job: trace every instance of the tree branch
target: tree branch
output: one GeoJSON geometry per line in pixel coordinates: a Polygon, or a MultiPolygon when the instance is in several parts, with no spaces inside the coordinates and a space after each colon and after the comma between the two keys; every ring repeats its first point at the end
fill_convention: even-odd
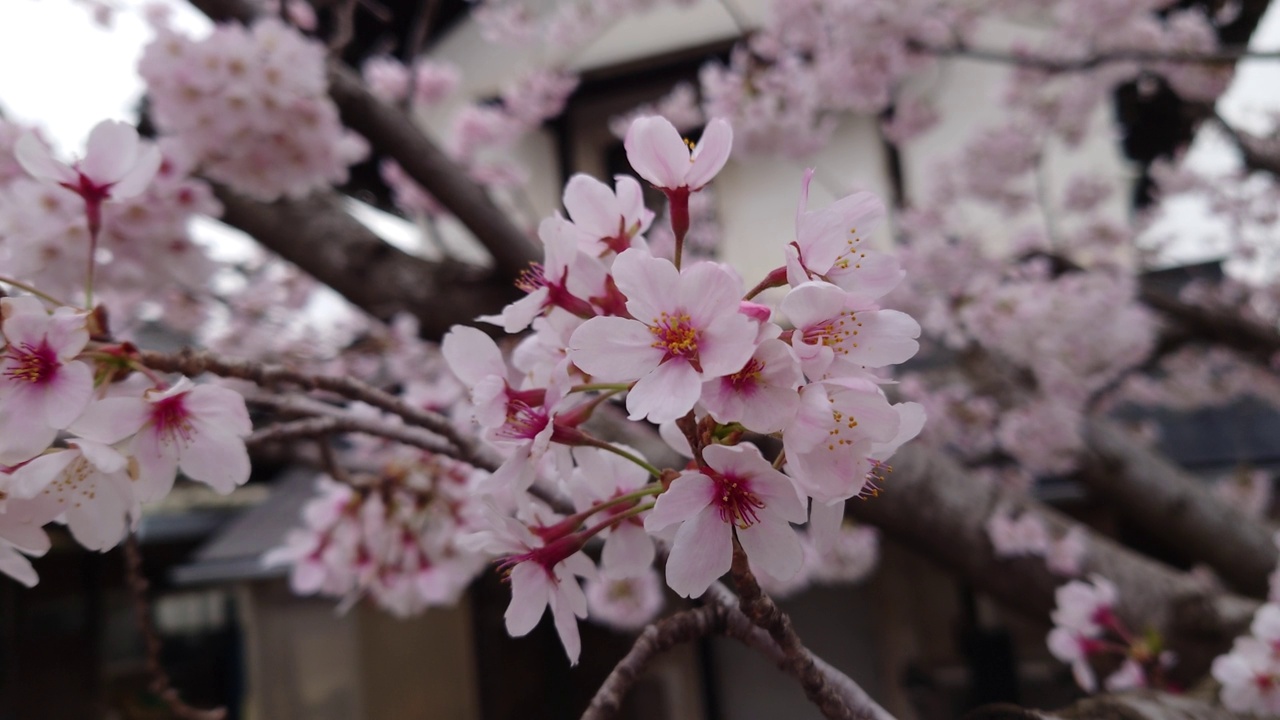
{"type": "Polygon", "coordinates": [[[1172,544],[1191,559],[1211,566],[1235,587],[1254,596],[1265,597],[1269,573],[1276,567],[1280,554],[1272,541],[1272,529],[1244,515],[1214,495],[1204,483],[1190,476],[1161,456],[1145,447],[1123,428],[1111,421],[1096,418],[1085,421],[1082,430],[1087,448],[1080,477],[1097,494],[1113,502],[1145,531],[1172,544]]]}
{"type": "Polygon", "coordinates": [[[454,323],[469,321],[479,315],[493,312],[519,295],[510,283],[492,278],[489,270],[456,262],[433,263],[397,250],[352,217],[342,206],[337,193],[323,192],[301,201],[284,200],[269,204],[250,200],[218,185],[214,189],[225,210],[222,220],[256,238],[263,246],[291,262],[383,322],[404,311],[417,318],[423,337],[441,338],[454,323]]]}
{"type": "MultiPolygon", "coordinates": [[[[392,158],[420,185],[429,192],[463,224],[492,255],[496,272],[502,279],[513,279],[532,262],[541,260],[534,243],[493,202],[479,185],[418,128],[405,112],[374,97],[351,69],[333,62],[328,72],[330,94],[338,108],[344,124],[364,136],[376,152],[392,158]]],[[[258,15],[256,8],[246,0],[190,0],[191,4],[217,22],[231,21],[250,22],[258,15]]]]}
{"type": "MultiPolygon", "coordinates": [[[[996,508],[1004,504],[1021,505],[1041,516],[1052,534],[1059,537],[1076,524],[1049,507],[1011,491],[971,478],[955,461],[916,443],[899,449],[881,495],[872,499],[849,503],[851,514],[882,529],[888,536],[924,554],[1011,607],[1037,618],[1045,618],[1055,605],[1054,590],[1066,580],[1050,572],[1042,558],[997,558],[986,534],[985,524],[996,508]]],[[[1134,628],[1155,628],[1169,640],[1181,659],[1176,671],[1180,678],[1199,679],[1213,657],[1227,649],[1235,637],[1246,630],[1258,602],[1207,588],[1199,579],[1173,570],[1095,533],[1089,533],[1082,572],[1100,574],[1116,584],[1120,598],[1119,615],[1134,628]]]]}
{"type": "Polygon", "coordinates": [[[648,626],[637,638],[629,652],[614,668],[598,690],[582,716],[582,720],[605,720],[616,716],[626,695],[645,669],[653,657],[677,645],[700,638],[725,632],[727,610],[719,605],[709,605],[679,612],[648,626]]]}
{"type": "Polygon", "coordinates": [[[792,626],[790,619],[761,589],[750,569],[746,555],[735,537],[733,559],[731,572],[741,599],[741,609],[754,624],[767,631],[783,654],[785,669],[799,680],[809,700],[817,706],[824,716],[832,720],[872,719],[866,712],[855,712],[834,689],[814,664],[811,654],[806,649],[792,626]]]}

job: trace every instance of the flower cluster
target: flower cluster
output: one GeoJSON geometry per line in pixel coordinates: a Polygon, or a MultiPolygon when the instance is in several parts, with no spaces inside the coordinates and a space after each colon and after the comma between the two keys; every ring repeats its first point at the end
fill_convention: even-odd
{"type": "Polygon", "coordinates": [[[336,108],[327,95],[324,47],[275,18],[264,18],[249,28],[233,25],[220,25],[205,39],[195,42],[166,27],[157,28],[158,38],[148,46],[138,66],[147,84],[153,119],[175,151],[197,165],[205,175],[251,197],[270,202],[282,197],[300,198],[316,190],[346,181],[348,166],[364,157],[368,149],[364,140],[341,126],[336,108]]]}
{"type": "MultiPolygon", "coordinates": [[[[210,385],[194,386],[186,377],[169,384],[154,374],[128,373],[134,366],[127,347],[90,340],[91,314],[61,306],[50,312],[42,301],[30,295],[0,299],[0,351],[0,479],[6,499],[1,526],[20,529],[30,540],[47,521],[63,521],[77,541],[89,549],[108,550],[124,536],[130,519],[137,522],[139,505],[167,494],[179,472],[224,493],[247,481],[251,470],[243,439],[252,429],[242,396],[228,389],[210,385]]],[[[18,548],[29,549],[33,544],[11,540],[18,548]]],[[[19,567],[19,579],[29,568],[19,567]]]]}
{"type": "Polygon", "coordinates": [[[1220,699],[1225,707],[1233,712],[1270,716],[1280,715],[1280,611],[1280,605],[1269,603],[1262,606],[1254,616],[1249,635],[1237,638],[1230,652],[1215,659],[1211,668],[1211,674],[1221,685],[1220,699]]]}
{"type": "Polygon", "coordinates": [[[1056,658],[1071,665],[1075,679],[1082,689],[1093,693],[1097,688],[1097,681],[1092,663],[1104,657],[1119,662],[1119,667],[1106,678],[1104,685],[1109,692],[1139,687],[1160,686],[1163,673],[1174,661],[1173,653],[1162,651],[1159,636],[1152,632],[1139,636],[1132,633],[1114,612],[1119,597],[1115,585],[1104,578],[1094,575],[1087,581],[1073,581],[1058,588],[1055,595],[1056,606],[1051,615],[1054,626],[1047,639],[1049,649],[1056,658]]]}
{"type": "Polygon", "coordinates": [[[876,370],[902,362],[916,353],[919,327],[910,317],[877,304],[903,277],[893,258],[864,247],[862,239],[884,212],[877,198],[862,192],[822,210],[809,210],[805,179],[794,240],[781,254],[779,266],[750,291],[731,268],[709,261],[682,263],[683,243],[689,229],[688,198],[711,181],[728,159],[733,132],[724,120],[711,120],[697,144],[687,143],[664,118],[636,119],[624,142],[632,168],[669,198],[674,257],[656,256],[643,234],[651,221],[636,181],[621,177],[613,188],[581,175],[570,180],[563,198],[570,217],[548,217],[539,228],[546,258],[520,281],[527,295],[488,320],[511,333],[533,328],[507,358],[488,334],[458,326],[443,339],[443,355],[470,392],[472,414],[486,441],[506,458],[478,488],[489,497],[491,526],[474,534],[473,546],[502,558],[510,573],[513,597],[506,619],[512,635],[524,634],[549,606],[570,658],[577,661],[577,621],[591,610],[577,577],[627,585],[627,597],[650,597],[643,580],[655,557],[654,540],[667,546],[666,583],[681,596],[697,597],[728,570],[737,544],[762,576],[786,583],[805,567],[805,548],[792,525],[807,523],[817,551],[834,557],[832,577],[865,573],[866,541],[837,550],[845,499],[875,493],[890,454],[919,431],[925,417],[919,405],[889,403],[876,370]],[[668,443],[691,460],[682,472],[660,471],[633,448],[604,441],[589,432],[587,422],[603,403],[622,398],[631,420],[659,424],[668,443]],[[572,497],[573,513],[555,513],[530,492],[572,497]],[[785,289],[777,310],[752,299],[770,286],[785,289]],[[599,569],[582,551],[593,536],[605,538],[599,569]],[[781,451],[744,441],[748,434],[781,438],[781,451]]]}
{"type": "Polygon", "coordinates": [[[456,539],[474,525],[473,486],[480,472],[456,460],[418,452],[387,464],[379,475],[356,477],[352,484],[337,483],[325,476],[317,481],[317,496],[307,503],[302,514],[305,527],[290,531],[285,544],[263,558],[267,565],[289,564],[293,591],[300,594],[321,594],[343,598],[347,604],[367,594],[381,607],[401,617],[416,614],[428,607],[454,604],[484,565],[483,557],[460,548],[456,539]]]}

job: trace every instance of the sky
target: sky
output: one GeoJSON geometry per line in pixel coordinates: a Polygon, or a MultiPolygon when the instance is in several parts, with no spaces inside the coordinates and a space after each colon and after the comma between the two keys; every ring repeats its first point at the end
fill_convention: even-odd
{"type": "MultiPolygon", "coordinates": [[[[143,87],[133,68],[152,32],[142,18],[141,7],[154,1],[171,9],[172,24],[196,36],[208,32],[210,23],[184,0],[0,0],[4,8],[0,13],[0,112],[12,119],[41,126],[46,136],[64,156],[76,153],[93,125],[104,119],[133,120],[143,87]],[[109,30],[95,24],[90,2],[106,2],[119,9],[109,30]]],[[[1272,127],[1271,113],[1280,113],[1280,61],[1245,61],[1239,65],[1232,87],[1219,103],[1219,111],[1230,121],[1247,130],[1262,132],[1272,127]]],[[[1177,261],[1195,261],[1213,254],[1225,229],[1208,220],[1203,204],[1187,200],[1170,205],[1166,218],[1153,229],[1153,234],[1174,231],[1187,239],[1171,249],[1177,261]]],[[[1218,133],[1203,131],[1193,144],[1188,160],[1197,170],[1228,171],[1237,162],[1234,151],[1218,133]]],[[[413,228],[370,209],[360,212],[360,218],[394,243],[416,245],[413,228]]],[[[1280,49],[1280,6],[1279,2],[1265,16],[1251,43],[1255,49],[1280,49]]],[[[200,234],[208,236],[212,226],[205,224],[200,234]]]]}

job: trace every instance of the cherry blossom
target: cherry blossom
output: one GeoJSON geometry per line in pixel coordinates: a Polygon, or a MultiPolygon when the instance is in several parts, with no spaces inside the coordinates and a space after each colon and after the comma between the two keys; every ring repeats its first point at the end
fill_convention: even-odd
{"type": "Polygon", "coordinates": [[[84,315],[64,308],[49,314],[36,298],[24,296],[0,300],[0,327],[6,344],[0,357],[0,464],[13,465],[32,458],[51,444],[58,430],[64,429],[79,417],[90,401],[93,389],[92,371],[88,365],[75,359],[89,340],[84,315]]]}
{"type": "Polygon", "coordinates": [[[617,287],[627,296],[627,308],[633,318],[595,317],[581,325],[570,339],[570,357],[578,367],[601,382],[637,382],[627,396],[627,407],[633,420],[647,418],[655,423],[673,420],[687,413],[699,399],[703,381],[740,370],[754,352],[755,327],[737,311],[742,282],[731,272],[714,263],[699,263],[679,271],[667,260],[646,256],[641,250],[631,249],[618,256],[612,268],[617,287]]]}
{"type": "Polygon", "coordinates": [[[789,478],[772,468],[755,447],[750,445],[724,446],[715,445],[703,449],[706,466],[680,475],[660,497],[644,526],[652,533],[679,524],[667,563],[667,583],[673,590],[683,597],[699,597],[720,576],[729,570],[732,559],[732,540],[736,537],[751,561],[771,576],[784,581],[795,574],[803,562],[803,549],[790,523],[803,523],[807,514],[796,488],[789,478]]]}
{"type": "Polygon", "coordinates": [[[152,144],[140,141],[136,130],[130,125],[116,121],[102,121],[91,130],[83,158],[69,165],[56,160],[45,145],[33,134],[26,134],[19,139],[15,147],[15,157],[32,176],[59,184],[77,193],[84,199],[90,215],[90,226],[98,225],[101,203],[106,200],[122,200],[141,194],[160,168],[162,159],[159,149],[152,144]]]}
{"type": "Polygon", "coordinates": [[[624,144],[629,162],[640,176],[655,186],[669,192],[692,192],[701,189],[723,168],[729,157],[733,134],[730,125],[721,118],[711,119],[697,144],[687,143],[672,124],[664,118],[655,116],[634,119],[627,132],[624,144]]]}

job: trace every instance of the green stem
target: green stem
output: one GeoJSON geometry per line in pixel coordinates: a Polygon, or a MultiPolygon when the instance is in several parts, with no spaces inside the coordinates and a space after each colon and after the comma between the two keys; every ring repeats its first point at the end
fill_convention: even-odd
{"type": "Polygon", "coordinates": [[[584,531],[583,535],[583,539],[592,537],[605,529],[617,524],[622,521],[636,516],[653,508],[656,503],[652,502],[641,505],[639,505],[624,512],[606,519],[584,531]]]}
{"type": "Polygon", "coordinates": [[[604,391],[624,391],[630,388],[633,383],[590,383],[588,384],[575,385],[570,388],[570,393],[581,392],[604,391]]]}
{"type": "Polygon", "coordinates": [[[0,276],[0,283],[6,284],[25,291],[38,297],[52,304],[60,306],[69,306],[69,304],[63,302],[41,291],[30,285],[4,276],[0,276]]]}

